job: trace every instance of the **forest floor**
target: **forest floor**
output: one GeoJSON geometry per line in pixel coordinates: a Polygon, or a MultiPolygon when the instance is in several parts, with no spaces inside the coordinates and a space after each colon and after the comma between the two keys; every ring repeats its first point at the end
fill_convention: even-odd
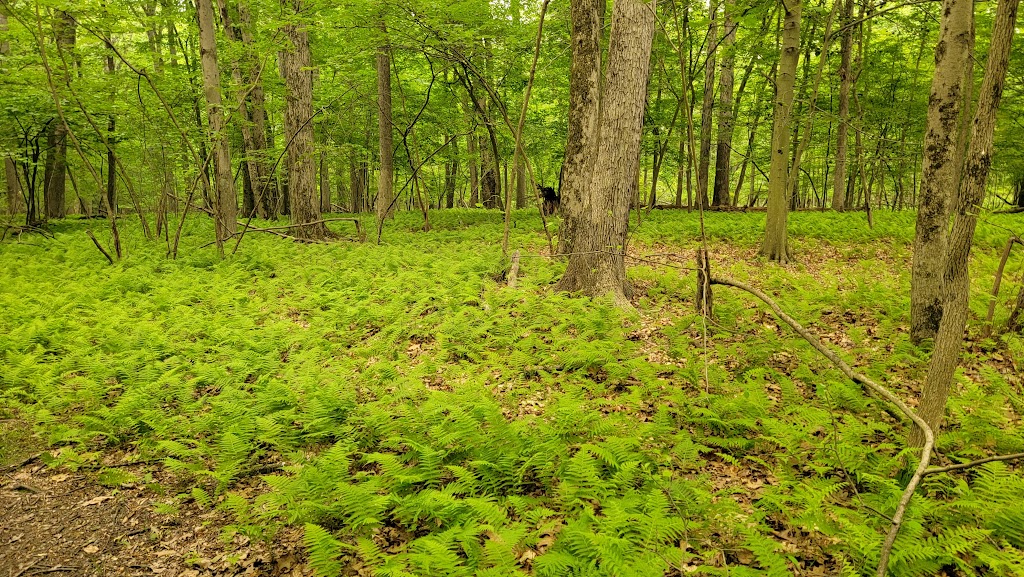
{"type": "MultiPolygon", "coordinates": [[[[25,236],[0,244],[0,564],[0,577],[56,574],[92,576],[183,575],[190,577],[352,575],[852,575],[870,573],[899,491],[907,427],[839,373],[746,293],[715,287],[716,316],[708,322],[694,312],[694,252],[699,244],[697,214],[657,210],[635,227],[629,258],[634,310],[550,292],[565,265],[551,258],[537,217],[516,212],[510,245],[523,254],[519,288],[503,286],[500,215],[481,211],[433,212],[434,231],[420,232],[414,214],[403,214],[385,230],[384,244],[298,245],[272,236],[248,235],[237,254],[221,260],[208,243],[206,222],[188,224],[178,260],[165,259],[166,243],[147,241],[124,220],[125,260],[109,267],[84,233],[90,221],[54,224],[55,239],[25,236]]],[[[880,213],[872,230],[859,214],[795,213],[790,227],[796,263],[780,268],[757,258],[763,214],[708,214],[706,225],[713,271],[759,286],[852,364],[914,404],[929,353],[906,336],[913,215],[880,213]]],[[[899,575],[1014,575],[1024,571],[1024,477],[1011,465],[995,464],[964,474],[929,477],[901,535],[892,570],[899,575]]],[[[935,461],[940,464],[1024,450],[1024,339],[1017,335],[980,336],[999,253],[1010,232],[1024,233],[1021,219],[991,216],[979,229],[973,266],[972,321],[965,356],[935,461]]],[[[1021,284],[1020,255],[1014,256],[997,303],[996,326],[1021,284]]]]}

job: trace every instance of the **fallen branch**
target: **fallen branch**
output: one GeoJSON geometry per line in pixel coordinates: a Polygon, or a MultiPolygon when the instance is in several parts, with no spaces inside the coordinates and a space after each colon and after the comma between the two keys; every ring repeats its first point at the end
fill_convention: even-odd
{"type": "Polygon", "coordinates": [[[877,577],[885,577],[893,546],[900,529],[908,506],[918,486],[928,470],[934,444],[934,434],[929,425],[913,410],[894,394],[864,375],[856,372],[836,354],[825,346],[793,318],[786,314],[777,303],[762,291],[744,283],[731,279],[713,276],[710,280],[712,285],[730,286],[748,292],[761,300],[769,306],[781,320],[785,322],[799,335],[843,372],[848,378],[874,392],[900,409],[923,433],[925,440],[919,462],[911,479],[903,493],[897,507],[881,551],[877,572],[877,577]]]}
{"type": "Polygon", "coordinates": [[[994,456],[972,461],[967,463],[957,464],[941,467],[933,467],[926,470],[924,474],[928,475],[956,471],[971,468],[992,462],[999,462],[1010,461],[1020,459],[1024,459],[1024,453],[1017,453],[1008,455],[994,456]]]}
{"type": "Polygon", "coordinates": [[[114,261],[110,254],[105,250],[92,232],[92,231],[87,229],[86,232],[89,237],[92,241],[98,250],[105,256],[109,263],[109,264],[113,265],[114,261]]]}

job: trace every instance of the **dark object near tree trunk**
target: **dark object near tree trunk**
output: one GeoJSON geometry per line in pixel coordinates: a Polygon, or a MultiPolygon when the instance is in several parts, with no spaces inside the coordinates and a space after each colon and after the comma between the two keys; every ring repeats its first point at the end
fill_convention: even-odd
{"type": "Polygon", "coordinates": [[[555,214],[560,210],[561,202],[561,196],[557,193],[553,187],[547,186],[537,185],[537,189],[541,196],[543,201],[542,208],[545,216],[549,216],[555,214]]]}

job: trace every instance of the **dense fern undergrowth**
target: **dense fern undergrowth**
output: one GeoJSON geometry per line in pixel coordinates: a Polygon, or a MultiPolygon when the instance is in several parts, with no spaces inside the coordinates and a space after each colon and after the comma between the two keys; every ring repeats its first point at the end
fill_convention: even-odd
{"type": "MultiPolygon", "coordinates": [[[[501,216],[492,212],[456,210],[431,213],[432,232],[419,232],[419,215],[402,214],[384,229],[384,243],[304,245],[263,234],[247,234],[237,253],[222,260],[208,242],[211,227],[198,216],[187,222],[178,259],[168,260],[164,243],[145,241],[129,218],[121,225],[126,258],[109,267],[84,232],[92,223],[72,220],[52,225],[55,239],[25,236],[0,243],[0,417],[24,419],[53,447],[51,465],[95,468],[107,454],[124,450],[181,474],[195,489],[163,500],[162,511],[173,516],[176,501],[190,499],[233,512],[236,523],[225,530],[268,539],[283,524],[304,524],[310,562],[323,575],[437,576],[856,575],[871,573],[900,492],[908,424],[897,420],[743,293],[715,290],[716,319],[707,326],[693,311],[694,276],[688,270],[700,227],[696,214],[658,210],[635,223],[630,275],[637,288],[634,311],[549,290],[565,265],[548,258],[538,216],[515,213],[510,244],[524,255],[519,286],[513,290],[496,280],[505,265],[500,248],[501,216]],[[254,495],[235,490],[256,475],[261,489],[254,495]]],[[[707,214],[707,228],[715,271],[756,283],[865,372],[913,400],[930,353],[907,339],[912,214],[878,213],[872,230],[856,215],[792,214],[790,231],[798,264],[782,268],[754,259],[763,214],[707,214]]],[[[930,476],[913,502],[890,566],[894,575],[1024,575],[1024,476],[1013,464],[993,463],[964,472],[930,476]]],[[[992,216],[979,230],[974,261],[971,339],[949,409],[949,426],[937,443],[940,464],[1024,450],[1022,379],[1024,341],[1020,336],[978,337],[1001,247],[1020,219],[992,216]]],[[[136,480],[123,469],[97,467],[100,481],[115,485],[136,480]]],[[[1009,274],[997,307],[998,324],[1021,277],[1009,274]]]]}

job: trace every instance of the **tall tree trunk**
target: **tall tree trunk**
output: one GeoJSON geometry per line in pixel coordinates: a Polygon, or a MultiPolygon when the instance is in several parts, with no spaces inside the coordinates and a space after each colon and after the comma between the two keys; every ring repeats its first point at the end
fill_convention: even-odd
{"type": "Polygon", "coordinates": [[[731,165],[731,154],[733,135],[733,89],[734,63],[733,48],[735,43],[737,26],[733,19],[732,11],[735,5],[735,0],[726,0],[723,15],[723,53],[721,59],[721,72],[719,80],[719,91],[718,132],[713,204],[717,206],[730,205],[730,188],[729,184],[731,165]]]}
{"type": "Polygon", "coordinates": [[[380,171],[378,181],[378,191],[376,201],[376,213],[379,222],[392,215],[394,166],[393,153],[391,73],[390,58],[390,50],[387,44],[387,33],[385,25],[381,21],[382,44],[378,47],[376,57],[378,121],[380,160],[380,171]]]}
{"type": "Polygon", "coordinates": [[[263,218],[272,219],[277,218],[280,193],[274,176],[270,137],[270,129],[268,125],[262,74],[260,74],[261,63],[256,53],[255,42],[252,32],[252,16],[246,0],[240,0],[236,3],[241,41],[245,50],[245,58],[242,70],[243,79],[250,89],[245,118],[251,125],[250,140],[246,143],[247,157],[251,158],[249,166],[255,169],[253,185],[258,214],[263,218]]]}
{"type": "Polygon", "coordinates": [[[331,207],[331,183],[330,178],[328,156],[326,150],[321,150],[319,163],[320,203],[320,212],[324,214],[332,212],[331,207]]]}
{"type": "Polygon", "coordinates": [[[459,169],[459,161],[458,138],[452,137],[449,146],[449,157],[445,167],[444,202],[445,207],[450,209],[454,207],[455,190],[457,185],[457,180],[459,169]]]}
{"type": "MultiPolygon", "coordinates": [[[[45,214],[48,219],[61,219],[67,214],[65,205],[67,162],[66,157],[68,128],[61,119],[56,119],[52,125],[52,144],[49,154],[49,177],[45,179],[46,183],[45,198],[45,214]]],[[[56,10],[53,25],[58,53],[62,55],[57,66],[60,81],[69,84],[72,80],[72,74],[67,65],[74,62],[73,52],[75,47],[77,22],[67,11],[56,10]]]]}
{"type": "Polygon", "coordinates": [[[776,81],[776,91],[773,115],[773,128],[769,185],[768,209],[765,238],[760,252],[769,259],[781,263],[787,263],[790,257],[787,237],[788,195],[790,189],[787,174],[789,166],[787,155],[790,144],[790,127],[792,119],[795,79],[799,56],[801,5],[799,0],[793,0],[791,4],[782,3],[784,14],[781,52],[776,81]]]}
{"type": "Polygon", "coordinates": [[[965,91],[963,70],[970,58],[971,34],[973,27],[973,3],[969,0],[944,0],[939,38],[935,53],[935,70],[931,87],[924,147],[924,159],[913,255],[911,287],[911,339],[918,341],[935,336],[943,315],[942,290],[943,260],[946,254],[951,201],[959,185],[960,169],[957,142],[965,91]]]}
{"type": "Polygon", "coordinates": [[[571,45],[572,55],[569,92],[568,131],[560,192],[562,220],[559,230],[558,251],[562,255],[574,252],[574,243],[584,219],[584,205],[590,192],[588,188],[597,154],[600,93],[602,13],[606,4],[604,0],[571,0],[571,45]]]}
{"type": "MultiPolygon", "coordinates": [[[[290,45],[280,53],[284,75],[286,103],[284,124],[287,159],[289,219],[292,235],[302,239],[320,239],[330,235],[325,224],[315,222],[321,220],[320,199],[316,185],[316,161],[314,157],[313,107],[312,102],[313,74],[307,23],[293,20],[282,28],[290,45]]],[[[286,13],[294,18],[302,16],[304,0],[282,0],[282,5],[286,13]]]]}
{"type": "Polygon", "coordinates": [[[706,43],[706,54],[703,98],[701,112],[700,149],[697,177],[697,200],[703,206],[708,207],[709,172],[712,131],[714,121],[713,117],[715,84],[717,37],[717,22],[718,0],[710,0],[710,19],[706,43]]]}
{"type": "MultiPolygon", "coordinates": [[[[7,210],[9,215],[13,215],[18,213],[23,209],[22,194],[16,166],[12,157],[8,155],[4,155],[4,164],[7,198],[7,210]]],[[[6,34],[9,29],[8,16],[4,8],[0,8],[0,34],[6,34]]],[[[10,43],[3,40],[0,44],[0,62],[10,54],[10,43]]],[[[0,70],[6,74],[7,70],[0,70]]]]}
{"type": "MultiPolygon", "coordinates": [[[[979,96],[978,106],[974,116],[969,146],[966,155],[966,169],[961,183],[948,244],[949,251],[943,266],[943,313],[936,337],[934,350],[922,392],[919,414],[937,434],[941,426],[948,396],[961,353],[965,327],[968,321],[970,289],[969,262],[971,248],[978,218],[978,209],[984,202],[985,187],[990,167],[996,115],[1003,91],[1009,62],[1019,0],[1000,0],[993,29],[987,65],[979,96]]],[[[915,447],[924,444],[919,433],[911,438],[915,447]]]]}
{"type": "MultiPolygon", "coordinates": [[[[686,179],[687,161],[686,144],[687,138],[685,134],[681,133],[679,139],[677,154],[677,167],[676,182],[675,207],[680,208],[683,206],[684,179],[686,179]]],[[[683,89],[686,90],[685,86],[683,89]]]]}
{"type": "Polygon", "coordinates": [[[525,160],[520,155],[516,155],[515,177],[516,189],[515,204],[516,208],[525,208],[529,206],[527,195],[527,172],[524,164],[525,160]]]}
{"type": "MultiPolygon", "coordinates": [[[[107,180],[106,187],[107,205],[114,215],[118,214],[117,191],[116,187],[117,177],[117,159],[114,152],[116,125],[116,118],[114,114],[109,114],[106,137],[107,141],[107,180]]],[[[114,47],[112,41],[107,43],[108,52],[105,56],[105,71],[110,78],[112,87],[115,86],[113,77],[115,73],[114,56],[114,47]]],[[[116,87],[111,92],[112,101],[116,101],[116,87]]],[[[106,36],[110,38],[109,31],[106,36]]]]}
{"type": "Polygon", "coordinates": [[[626,282],[624,253],[626,249],[630,202],[636,194],[644,111],[655,22],[654,6],[640,0],[616,0],[613,10],[609,56],[604,85],[605,90],[600,100],[601,111],[598,153],[588,193],[582,200],[581,220],[575,229],[567,269],[557,286],[558,290],[574,292],[580,291],[592,296],[611,294],[618,303],[626,304],[630,290],[626,282]]]}
{"type": "Polygon", "coordinates": [[[851,67],[851,62],[853,39],[853,29],[852,20],[854,0],[835,0],[844,2],[841,23],[843,30],[840,51],[840,65],[838,73],[840,84],[839,102],[838,106],[839,124],[837,131],[837,142],[835,172],[833,186],[832,209],[836,211],[844,211],[847,205],[846,194],[846,176],[848,149],[848,137],[850,102],[850,94],[853,77],[851,67]]]}
{"type": "Polygon", "coordinates": [[[213,206],[218,246],[236,232],[237,206],[237,192],[234,185],[229,145],[223,114],[219,67],[217,57],[216,38],[212,0],[197,0],[204,92],[208,110],[209,131],[213,149],[215,190],[213,199],[213,206]]]}

